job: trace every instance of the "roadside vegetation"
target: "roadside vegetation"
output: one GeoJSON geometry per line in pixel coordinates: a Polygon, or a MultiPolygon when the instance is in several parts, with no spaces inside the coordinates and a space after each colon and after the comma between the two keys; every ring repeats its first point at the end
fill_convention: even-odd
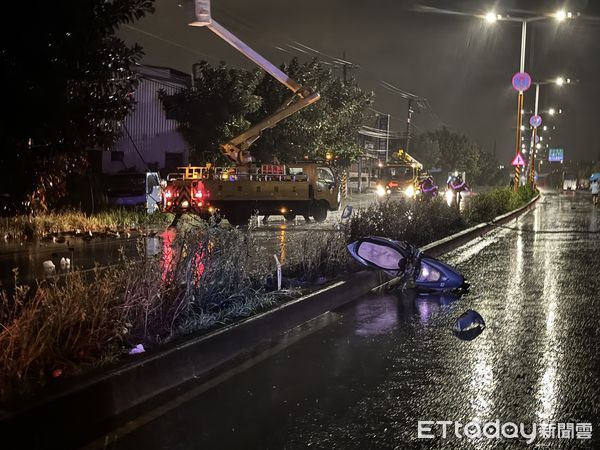
{"type": "Polygon", "coordinates": [[[477,221],[485,221],[522,205],[533,197],[534,192],[523,188],[518,194],[502,188],[475,196],[462,214],[441,200],[425,203],[391,201],[374,205],[357,213],[337,229],[294,234],[280,249],[267,248],[254,229],[244,230],[237,228],[197,225],[163,236],[163,253],[147,258],[141,248],[139,259],[122,259],[118,265],[85,273],[75,272],[42,281],[35,287],[20,286],[16,274],[14,286],[0,292],[0,401],[10,399],[66,376],[70,376],[107,363],[127,358],[130,351],[140,344],[147,350],[194,333],[204,332],[251,315],[298,296],[320,284],[357,269],[345,250],[348,242],[364,235],[382,235],[423,245],[454,233],[477,221]],[[278,290],[274,252],[282,263],[282,289],[278,290]]]}
{"type": "Polygon", "coordinates": [[[12,239],[40,239],[61,234],[79,234],[114,233],[156,227],[166,227],[174,219],[171,214],[158,212],[151,214],[141,211],[121,209],[114,209],[91,215],[78,211],[52,212],[33,215],[21,215],[9,217],[0,217],[0,234],[5,240],[12,239]]]}
{"type": "Polygon", "coordinates": [[[468,224],[473,225],[484,222],[488,222],[492,220],[496,217],[511,211],[527,203],[537,195],[537,191],[528,186],[521,186],[517,192],[508,188],[495,188],[485,193],[479,194],[471,198],[467,204],[463,214],[468,224]]]}

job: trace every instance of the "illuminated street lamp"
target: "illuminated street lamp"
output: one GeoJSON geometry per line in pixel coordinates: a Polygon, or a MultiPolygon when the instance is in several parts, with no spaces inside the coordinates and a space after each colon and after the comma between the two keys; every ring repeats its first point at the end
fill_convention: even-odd
{"type": "Polygon", "coordinates": [[[564,9],[560,9],[562,10],[559,10],[554,13],[554,17],[558,22],[562,22],[568,19],[572,19],[575,15],[570,11],[565,11],[564,9]]]}
{"type": "MultiPolygon", "coordinates": [[[[530,120],[533,130],[531,138],[531,156],[529,162],[529,167],[528,178],[533,188],[534,187],[535,181],[535,176],[534,172],[535,164],[535,155],[536,153],[535,148],[540,149],[542,145],[536,141],[538,141],[538,132],[537,128],[541,125],[542,121],[541,117],[538,115],[539,97],[540,85],[555,84],[561,86],[572,83],[570,79],[560,76],[552,81],[547,81],[533,82],[536,86],[536,90],[534,114],[530,120]]],[[[550,108],[547,113],[552,116],[556,114],[556,108],[550,108]]],[[[560,115],[562,112],[562,108],[557,111],[560,115]]],[[[543,137],[539,136],[539,141],[543,141],[543,137]]],[[[543,130],[547,130],[547,126],[544,126],[543,130]]]]}
{"type": "Polygon", "coordinates": [[[556,20],[559,22],[561,22],[567,19],[567,12],[564,10],[558,10],[554,15],[556,20]]]}
{"type": "Polygon", "coordinates": [[[493,23],[497,21],[498,20],[498,16],[496,13],[492,12],[488,12],[485,16],[485,20],[489,23],[493,23]]]}
{"type": "MultiPolygon", "coordinates": [[[[499,21],[508,21],[521,23],[522,28],[521,37],[520,72],[513,77],[513,87],[518,90],[517,124],[516,131],[516,153],[519,154],[522,126],[523,104],[523,92],[528,89],[531,83],[531,79],[525,72],[526,35],[527,31],[527,23],[547,19],[548,16],[542,16],[527,18],[516,18],[509,16],[503,16],[492,11],[483,16],[486,22],[491,24],[499,21]],[[519,83],[514,81],[519,78],[522,80],[528,79],[528,83],[523,82],[519,83]]],[[[569,19],[574,17],[573,13],[562,10],[560,10],[553,14],[554,18],[559,22],[569,19]]],[[[515,165],[515,191],[519,187],[521,167],[515,165]]],[[[557,84],[561,85],[565,83],[564,78],[560,77],[560,84],[558,79],[556,80],[557,84]]]]}

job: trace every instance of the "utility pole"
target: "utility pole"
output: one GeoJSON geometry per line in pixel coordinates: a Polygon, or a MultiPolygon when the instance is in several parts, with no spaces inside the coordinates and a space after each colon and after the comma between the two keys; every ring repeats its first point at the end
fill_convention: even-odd
{"type": "Polygon", "coordinates": [[[389,159],[389,143],[390,123],[390,114],[387,114],[387,124],[386,143],[386,163],[388,163],[389,159]]]}
{"type": "Polygon", "coordinates": [[[412,116],[416,109],[418,112],[431,109],[427,99],[416,95],[406,91],[404,91],[384,81],[381,81],[381,85],[393,93],[400,96],[408,101],[408,109],[406,131],[407,138],[406,139],[406,146],[405,151],[409,151],[411,135],[411,128],[412,116]]]}
{"type": "Polygon", "coordinates": [[[406,130],[407,136],[405,148],[405,152],[407,153],[409,152],[409,148],[411,135],[411,125],[412,115],[414,111],[412,107],[413,103],[413,99],[409,97],[408,102],[408,106],[407,125],[406,130]]]}

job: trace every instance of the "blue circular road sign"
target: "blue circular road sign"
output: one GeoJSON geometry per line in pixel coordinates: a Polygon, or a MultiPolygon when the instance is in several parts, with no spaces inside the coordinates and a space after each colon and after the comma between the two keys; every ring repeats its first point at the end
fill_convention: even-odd
{"type": "Polygon", "coordinates": [[[531,77],[528,73],[524,72],[518,72],[513,76],[512,80],[512,84],[515,90],[522,92],[528,90],[532,82],[531,77]]]}
{"type": "Polygon", "coordinates": [[[535,128],[539,127],[542,123],[542,119],[541,116],[537,115],[535,115],[530,118],[530,125],[535,128]]]}

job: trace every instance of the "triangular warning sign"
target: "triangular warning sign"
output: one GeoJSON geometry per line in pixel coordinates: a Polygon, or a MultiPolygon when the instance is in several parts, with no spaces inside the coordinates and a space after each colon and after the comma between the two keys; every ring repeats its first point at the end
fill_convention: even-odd
{"type": "Polygon", "coordinates": [[[525,166],[526,164],[521,153],[517,153],[511,164],[513,165],[511,166],[525,166]]]}

